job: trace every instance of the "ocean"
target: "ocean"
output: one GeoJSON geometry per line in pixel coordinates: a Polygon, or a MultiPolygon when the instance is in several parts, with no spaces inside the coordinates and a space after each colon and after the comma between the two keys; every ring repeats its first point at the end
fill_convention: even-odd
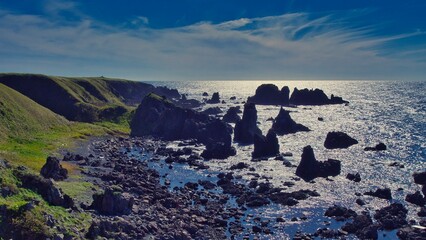
{"type": "MultiPolygon", "coordinates": [[[[250,162],[253,145],[243,146],[234,143],[238,154],[225,160],[212,160],[205,163],[211,168],[203,172],[192,170],[186,166],[175,167],[172,171],[157,165],[150,164],[162,173],[167,173],[172,183],[171,187],[182,185],[186,182],[209,177],[219,172],[226,172],[230,166],[239,162],[244,162],[254,167],[264,181],[268,181],[275,186],[294,191],[301,189],[317,190],[321,196],[307,199],[292,207],[281,206],[272,204],[265,207],[247,210],[244,226],[248,228],[257,223],[254,218],[258,216],[264,221],[269,221],[273,227],[273,235],[257,236],[261,239],[280,239],[291,238],[298,231],[314,233],[317,228],[330,227],[335,229],[344,224],[323,216],[326,209],[334,204],[348,207],[358,212],[367,211],[373,214],[375,210],[388,205],[389,201],[367,196],[356,196],[365,192],[379,188],[388,187],[392,190],[393,202],[404,202],[405,196],[422,188],[413,183],[412,172],[426,170],[426,82],[386,81],[185,81],[180,82],[149,82],[157,86],[165,86],[177,89],[188,97],[200,100],[210,97],[214,92],[219,92],[221,98],[225,103],[204,105],[203,109],[219,106],[225,112],[231,106],[240,106],[243,110],[243,102],[250,96],[254,95],[256,88],[263,83],[273,83],[279,87],[288,86],[292,92],[293,88],[321,88],[329,97],[332,93],[350,102],[348,105],[309,106],[285,107],[295,121],[308,127],[312,131],[279,136],[280,152],[290,152],[294,155],[288,159],[295,165],[299,163],[303,147],[311,145],[318,160],[336,159],[342,162],[342,170],[340,175],[331,179],[317,178],[314,183],[295,180],[295,168],[285,167],[281,161],[274,160],[250,162]],[[324,147],[325,136],[331,131],[343,131],[360,142],[346,149],[329,150],[324,147]],[[379,152],[367,152],[362,149],[368,146],[374,146],[380,142],[386,143],[388,150],[379,152]],[[346,174],[359,172],[361,176],[361,182],[355,183],[346,179],[346,174]],[[275,218],[281,216],[286,219],[297,218],[292,221],[288,220],[284,223],[276,223],[275,218]],[[357,197],[365,200],[368,205],[360,206],[355,203],[357,197]],[[288,181],[296,183],[291,187],[287,187],[282,184],[288,181]],[[402,167],[389,165],[397,161],[402,167]],[[209,97],[203,97],[203,92],[209,92],[209,97]],[[325,121],[319,121],[317,117],[322,117],[325,121]],[[236,100],[229,100],[235,96],[236,100]]],[[[271,117],[275,118],[280,110],[279,106],[257,106],[258,116],[258,126],[265,135],[273,123],[266,120],[271,117]]],[[[409,219],[418,220],[417,213],[420,208],[408,203],[409,219]]],[[[250,180],[252,176],[248,170],[240,170],[235,173],[242,176],[242,180],[250,180]]],[[[392,239],[396,237],[394,232],[380,232],[379,239],[392,239]]]]}

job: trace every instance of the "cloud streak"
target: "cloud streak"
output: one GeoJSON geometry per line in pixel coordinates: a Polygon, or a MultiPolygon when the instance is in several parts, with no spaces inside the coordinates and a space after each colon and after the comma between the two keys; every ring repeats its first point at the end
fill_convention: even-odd
{"type": "Polygon", "coordinates": [[[17,14],[3,11],[0,15],[0,71],[14,71],[37,72],[60,75],[101,75],[125,77],[142,80],[231,79],[413,79],[426,75],[426,61],[419,61],[419,52],[425,52],[425,47],[403,50],[386,48],[387,44],[397,40],[412,38],[425,33],[419,31],[391,36],[373,36],[374,28],[355,28],[347,25],[348,19],[336,17],[332,14],[318,17],[308,13],[296,13],[250,19],[246,18],[214,24],[209,22],[203,22],[178,28],[156,29],[149,28],[147,18],[139,17],[133,28],[117,27],[98,22],[87,16],[80,15],[77,20],[58,19],[57,13],[61,11],[72,11],[73,5],[59,5],[47,10],[55,17],[17,14]]]}

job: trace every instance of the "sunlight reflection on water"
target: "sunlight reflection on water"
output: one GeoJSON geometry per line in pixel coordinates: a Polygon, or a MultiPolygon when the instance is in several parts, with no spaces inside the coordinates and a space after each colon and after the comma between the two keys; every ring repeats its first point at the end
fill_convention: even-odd
{"type": "MultiPolygon", "coordinates": [[[[425,109],[426,97],[426,82],[346,81],[270,81],[266,82],[252,81],[201,81],[199,82],[153,82],[153,84],[176,88],[182,93],[188,94],[188,98],[203,99],[202,92],[211,94],[218,91],[225,104],[216,104],[225,112],[231,106],[242,106],[247,97],[254,95],[255,90],[261,83],[273,83],[280,88],[286,85],[291,88],[321,88],[327,95],[334,94],[342,97],[351,103],[347,106],[342,105],[312,106],[289,108],[292,118],[297,122],[309,127],[312,131],[287,135],[279,137],[281,152],[292,152],[294,157],[289,160],[294,164],[298,165],[303,146],[309,145],[313,147],[317,159],[324,160],[330,158],[342,160],[342,173],[331,181],[319,178],[313,184],[300,181],[288,190],[309,189],[316,189],[322,197],[308,199],[291,208],[291,214],[307,211],[321,219],[325,208],[336,203],[350,207],[359,212],[366,209],[354,203],[358,197],[353,193],[363,193],[377,187],[391,187],[395,201],[402,201],[407,193],[411,193],[420,188],[414,184],[411,176],[414,171],[424,170],[426,166],[426,113],[425,109]],[[328,150],[323,145],[326,134],[330,131],[344,131],[360,142],[348,149],[328,150]],[[388,150],[383,152],[363,152],[365,146],[375,146],[380,140],[388,146],[388,150]],[[352,183],[345,178],[346,173],[360,172],[362,179],[360,183],[352,183]],[[396,161],[403,163],[405,168],[390,167],[389,164],[396,161]],[[323,117],[325,121],[318,121],[318,117],[323,117]],[[234,95],[236,100],[229,100],[234,95]],[[403,191],[396,191],[401,187],[403,191]]],[[[224,161],[215,160],[207,162],[213,171],[224,171],[234,164],[243,161],[254,167],[261,176],[272,177],[270,181],[277,187],[284,187],[283,182],[293,180],[295,168],[287,168],[279,161],[271,160],[254,163],[250,162],[253,146],[239,146],[235,144],[238,154],[224,161]]],[[[278,115],[279,106],[257,106],[259,126],[265,135],[272,123],[265,120],[278,115]]],[[[270,206],[262,210],[262,216],[267,217],[289,214],[289,207],[270,206]]],[[[362,196],[369,204],[368,212],[386,205],[387,201],[362,196]]],[[[315,219],[308,218],[308,223],[302,223],[297,227],[305,230],[315,230],[318,224],[313,224],[315,219]]],[[[294,229],[289,232],[284,229],[282,234],[277,234],[277,238],[291,235],[294,229]]],[[[410,217],[414,218],[418,210],[410,205],[410,217]]],[[[246,179],[250,179],[245,170],[235,172],[246,179]]],[[[208,105],[203,108],[212,107],[208,105]]]]}

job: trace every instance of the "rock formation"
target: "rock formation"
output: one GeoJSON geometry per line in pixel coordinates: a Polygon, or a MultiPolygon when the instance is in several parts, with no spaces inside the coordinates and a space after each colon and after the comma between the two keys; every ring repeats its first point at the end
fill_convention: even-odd
{"type": "Polygon", "coordinates": [[[232,140],[231,136],[232,132],[232,127],[219,119],[216,119],[190,109],[184,109],[176,106],[166,99],[154,94],[149,94],[143,100],[136,110],[131,122],[131,136],[150,136],[159,137],[165,140],[197,139],[200,142],[206,145],[206,153],[203,155],[207,158],[215,158],[224,159],[231,155],[235,155],[235,149],[231,146],[232,140]]]}
{"type": "Polygon", "coordinates": [[[131,212],[134,202],[134,198],[130,194],[126,193],[122,193],[114,190],[108,187],[103,194],[97,194],[93,195],[93,201],[90,207],[94,209],[103,214],[110,215],[119,215],[128,214],[131,212]]]}
{"type": "Polygon", "coordinates": [[[383,143],[380,142],[380,143],[373,147],[368,147],[364,148],[364,151],[383,151],[387,149],[387,146],[383,143]]]}
{"type": "Polygon", "coordinates": [[[354,139],[347,134],[343,132],[329,132],[326,137],[326,139],[324,143],[324,147],[328,149],[334,149],[347,148],[353,145],[358,143],[358,141],[354,139]]]}
{"type": "Polygon", "coordinates": [[[45,178],[51,178],[55,180],[56,181],[65,180],[68,176],[68,171],[61,166],[60,164],[60,160],[55,157],[48,157],[45,164],[41,169],[40,174],[45,178]]]}
{"type": "Polygon", "coordinates": [[[254,138],[254,151],[252,152],[252,156],[253,158],[257,158],[275,156],[279,154],[279,145],[277,137],[274,131],[273,130],[269,130],[266,136],[266,137],[262,135],[255,135],[254,138]]]}
{"type": "Polygon", "coordinates": [[[236,124],[234,130],[234,141],[244,144],[252,144],[254,141],[254,136],[257,135],[262,135],[262,134],[261,130],[257,127],[257,111],[255,105],[251,103],[244,104],[243,118],[239,121],[236,124]]]}
{"type": "Polygon", "coordinates": [[[336,176],[340,174],[341,167],[341,163],[337,160],[329,159],[327,161],[321,162],[316,160],[312,147],[309,145],[304,147],[300,163],[296,170],[296,175],[300,177],[306,181],[312,180],[318,177],[336,176]]]}
{"type": "Polygon", "coordinates": [[[301,124],[296,123],[290,116],[289,111],[287,111],[283,108],[281,108],[279,113],[277,117],[275,119],[272,128],[278,135],[281,135],[295,133],[301,131],[310,131],[309,128],[308,128],[301,124]]]}
{"type": "Polygon", "coordinates": [[[237,107],[230,107],[227,111],[225,115],[224,115],[222,120],[229,123],[236,123],[241,120],[241,117],[237,114],[242,111],[240,110],[239,106],[237,107]]]}
{"type": "Polygon", "coordinates": [[[300,105],[319,105],[334,104],[338,104],[349,103],[340,97],[338,97],[333,95],[332,94],[330,100],[327,96],[323,91],[319,89],[311,90],[304,88],[306,89],[299,90],[295,87],[294,89],[291,96],[289,101],[291,104],[300,105]]]}
{"type": "Polygon", "coordinates": [[[285,85],[280,91],[277,86],[273,84],[262,84],[257,88],[254,96],[248,98],[247,102],[262,105],[287,105],[289,102],[289,88],[285,85]]]}
{"type": "Polygon", "coordinates": [[[220,97],[218,92],[214,92],[216,93],[213,93],[212,98],[209,100],[207,100],[207,103],[212,104],[216,104],[220,103],[220,97]]]}

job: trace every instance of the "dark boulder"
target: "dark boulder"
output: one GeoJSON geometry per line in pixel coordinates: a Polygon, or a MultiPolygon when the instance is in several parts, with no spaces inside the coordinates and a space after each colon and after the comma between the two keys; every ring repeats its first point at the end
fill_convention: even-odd
{"type": "Polygon", "coordinates": [[[343,132],[329,132],[326,137],[326,139],[324,143],[324,147],[328,149],[334,149],[347,148],[353,145],[358,143],[358,141],[354,139],[345,133],[343,132]]]}
{"type": "Polygon", "coordinates": [[[426,200],[423,196],[420,191],[416,191],[415,193],[411,194],[407,194],[406,198],[404,199],[408,202],[419,206],[424,206],[426,202],[426,200]]]}
{"type": "Polygon", "coordinates": [[[208,96],[210,95],[206,92],[203,92],[202,96],[208,96]]]}
{"type": "Polygon", "coordinates": [[[318,89],[313,90],[307,89],[297,90],[299,89],[295,88],[294,89],[289,101],[291,104],[300,105],[318,105],[335,104],[339,104],[348,103],[348,102],[343,100],[342,98],[332,95],[330,100],[327,96],[322,90],[318,89]]]}
{"type": "Polygon", "coordinates": [[[387,150],[387,146],[383,143],[380,143],[378,144],[374,147],[368,147],[364,148],[364,151],[382,151],[387,150]]]}
{"type": "Polygon", "coordinates": [[[225,115],[224,115],[222,120],[229,123],[236,123],[241,120],[241,117],[237,114],[240,112],[241,112],[239,105],[238,107],[230,107],[227,111],[225,115]]]}
{"type": "Polygon", "coordinates": [[[397,235],[400,238],[398,239],[407,240],[421,240],[426,239],[426,229],[416,226],[407,226],[398,230],[397,235]]]}
{"type": "Polygon", "coordinates": [[[361,214],[354,217],[354,221],[346,223],[342,228],[342,230],[347,232],[351,234],[355,234],[358,238],[363,239],[377,239],[378,237],[377,228],[379,228],[375,225],[374,225],[372,220],[370,216],[365,214],[361,214]]]}
{"type": "Polygon", "coordinates": [[[238,162],[240,163],[231,166],[230,169],[231,170],[233,170],[240,169],[240,170],[245,168],[249,168],[249,165],[243,162],[238,162]]]}
{"type": "Polygon", "coordinates": [[[281,108],[278,115],[277,116],[274,121],[272,128],[278,135],[281,135],[295,133],[301,131],[310,131],[309,128],[308,128],[301,124],[296,123],[291,117],[288,111],[283,108],[281,108]]]}
{"type": "Polygon", "coordinates": [[[104,193],[100,194],[93,194],[93,201],[90,207],[91,208],[96,210],[102,214],[111,215],[119,215],[128,214],[131,212],[134,202],[134,198],[130,194],[126,193],[117,192],[110,188],[107,188],[104,193]]]}
{"type": "Polygon", "coordinates": [[[223,112],[219,107],[211,107],[213,108],[208,108],[201,112],[208,115],[215,115],[219,114],[223,112]]]}
{"type": "Polygon", "coordinates": [[[375,197],[384,199],[391,200],[392,198],[391,190],[388,188],[380,189],[380,188],[375,191],[370,191],[363,194],[368,195],[375,197]]]}
{"type": "Polygon", "coordinates": [[[219,143],[210,143],[206,145],[206,149],[202,152],[201,156],[206,159],[225,159],[229,157],[230,156],[232,156],[236,155],[236,150],[234,147],[228,146],[225,143],[221,142],[217,142],[219,143]]]}
{"type": "Polygon", "coordinates": [[[257,135],[262,135],[262,131],[258,128],[257,123],[257,111],[255,105],[250,103],[248,103],[244,105],[244,107],[243,118],[239,121],[236,124],[234,130],[234,141],[244,144],[250,144],[254,143],[254,136],[257,135]]]}
{"type": "Polygon", "coordinates": [[[209,100],[207,100],[207,103],[212,104],[216,104],[220,103],[220,97],[218,92],[214,92],[216,93],[213,93],[212,98],[209,100]]]}
{"type": "Polygon", "coordinates": [[[273,130],[269,130],[266,136],[266,137],[262,135],[255,135],[254,140],[254,151],[252,152],[252,156],[253,158],[257,158],[275,156],[279,154],[279,146],[278,139],[274,131],[273,130]]]}
{"type": "Polygon", "coordinates": [[[51,178],[57,181],[64,180],[68,177],[68,171],[61,166],[60,161],[60,160],[55,157],[48,157],[45,164],[41,169],[40,174],[45,178],[51,178]]]}
{"type": "Polygon", "coordinates": [[[329,207],[326,211],[324,215],[328,217],[332,217],[336,218],[337,221],[342,221],[352,217],[356,217],[357,216],[356,212],[352,210],[345,207],[334,205],[336,206],[329,207]]]}
{"type": "Polygon", "coordinates": [[[309,145],[304,147],[300,163],[296,170],[296,175],[307,181],[313,180],[314,178],[321,177],[336,176],[340,174],[341,167],[341,163],[337,160],[329,159],[327,161],[321,162],[316,160],[312,147],[309,145]]]}
{"type": "Polygon", "coordinates": [[[21,187],[29,189],[39,194],[50,204],[57,206],[61,206],[66,208],[70,208],[74,206],[74,201],[67,194],[63,194],[61,190],[55,186],[51,179],[46,179],[28,173],[22,172],[17,172],[16,174],[21,182],[21,187]]]}
{"type": "Polygon", "coordinates": [[[383,229],[388,230],[393,230],[399,228],[400,228],[408,223],[406,219],[408,211],[402,204],[398,203],[394,203],[390,205],[379,210],[375,213],[374,217],[378,222],[383,229]]]}
{"type": "Polygon", "coordinates": [[[354,174],[350,173],[348,173],[346,177],[347,179],[355,182],[359,182],[361,181],[361,177],[359,173],[354,174]]]}
{"type": "Polygon", "coordinates": [[[414,182],[417,183],[415,184],[426,185],[426,171],[422,172],[417,172],[413,174],[414,182]]]}
{"type": "Polygon", "coordinates": [[[289,88],[285,85],[280,91],[277,86],[273,84],[261,84],[256,90],[255,95],[248,98],[247,102],[262,105],[287,105],[289,102],[289,88]]]}
{"type": "Polygon", "coordinates": [[[152,136],[161,138],[165,140],[197,139],[200,142],[206,145],[206,153],[203,155],[207,158],[211,157],[224,159],[231,155],[235,155],[235,149],[231,146],[232,140],[232,127],[224,122],[193,110],[181,108],[176,106],[166,99],[154,94],[149,94],[143,100],[136,110],[130,125],[131,129],[131,136],[152,136]]]}

